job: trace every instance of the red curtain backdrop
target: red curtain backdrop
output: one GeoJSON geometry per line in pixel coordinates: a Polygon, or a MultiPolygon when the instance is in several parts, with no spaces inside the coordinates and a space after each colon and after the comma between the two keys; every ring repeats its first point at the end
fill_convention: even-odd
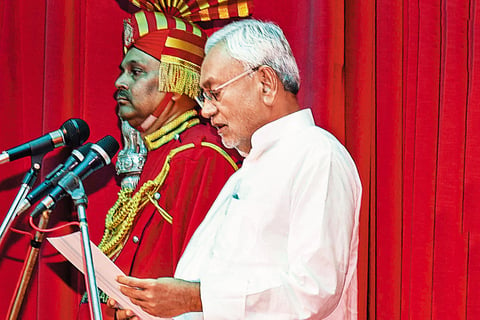
{"type": "MultiPolygon", "coordinates": [[[[480,172],[479,159],[480,125],[480,2],[476,0],[330,0],[278,1],[256,0],[254,17],[275,22],[281,26],[290,42],[301,71],[302,83],[298,98],[303,106],[312,108],[317,124],[331,131],[347,146],[358,166],[364,190],[361,218],[361,241],[359,267],[359,319],[475,319],[480,311],[480,295],[477,288],[480,277],[480,172]]],[[[84,0],[0,1],[0,109],[2,116],[0,149],[5,150],[57,129],[69,118],[82,118],[89,124],[91,132],[89,142],[94,142],[109,134],[121,141],[115,110],[113,83],[119,73],[118,66],[122,58],[122,21],[133,8],[124,0],[84,0]]],[[[23,303],[19,319],[74,319],[84,284],[84,278],[48,244],[43,242],[23,303]]],[[[33,232],[28,223],[28,212],[17,217],[0,250],[0,319],[6,317],[30,244],[30,237],[13,229],[33,232]]],[[[87,212],[91,240],[98,243],[102,235],[106,211],[115,201],[118,188],[111,165],[94,173],[84,181],[89,200],[87,212]]],[[[4,219],[30,165],[30,158],[0,165],[0,220],[4,219]]],[[[76,219],[70,199],[63,199],[50,216],[49,227],[57,226],[76,219]]],[[[39,181],[69,155],[70,149],[62,148],[49,153],[42,163],[39,181]]],[[[71,232],[75,227],[47,234],[53,236],[71,232]]]]}

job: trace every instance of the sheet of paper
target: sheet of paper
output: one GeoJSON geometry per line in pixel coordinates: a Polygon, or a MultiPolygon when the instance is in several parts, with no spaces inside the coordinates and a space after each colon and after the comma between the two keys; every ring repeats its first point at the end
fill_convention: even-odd
{"type": "MultiPolygon", "coordinates": [[[[121,308],[130,309],[143,320],[153,320],[164,319],[150,315],[137,306],[132,303],[126,296],[122,294],[119,288],[119,284],[115,280],[117,276],[125,274],[96,246],[90,241],[97,286],[109,296],[117,301],[121,308]]],[[[67,259],[80,271],[85,275],[86,271],[83,264],[83,252],[80,232],[76,232],[65,236],[53,238],[47,238],[50,243],[67,259]]]]}

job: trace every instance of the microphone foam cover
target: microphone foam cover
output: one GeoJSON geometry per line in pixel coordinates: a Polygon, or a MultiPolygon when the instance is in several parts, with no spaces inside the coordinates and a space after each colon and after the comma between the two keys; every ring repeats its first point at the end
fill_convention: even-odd
{"type": "Polygon", "coordinates": [[[90,134],[89,126],[84,120],[80,119],[74,119],[70,119],[65,122],[61,127],[61,129],[64,133],[65,144],[72,147],[76,147],[82,145],[88,138],[90,134]]]}
{"type": "Polygon", "coordinates": [[[96,143],[96,144],[104,150],[108,155],[111,159],[116,153],[120,147],[119,143],[113,137],[109,135],[107,135],[96,143]]]}

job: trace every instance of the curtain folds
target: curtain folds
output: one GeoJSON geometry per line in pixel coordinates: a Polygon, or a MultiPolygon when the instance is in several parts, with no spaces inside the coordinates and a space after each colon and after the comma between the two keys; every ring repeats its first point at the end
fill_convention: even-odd
{"type": "MultiPolygon", "coordinates": [[[[359,307],[360,319],[475,319],[480,311],[480,296],[477,289],[480,273],[480,165],[480,0],[329,0],[279,1],[255,0],[254,17],[279,23],[286,35],[298,62],[302,83],[298,98],[303,106],[312,108],[317,124],[332,132],[350,151],[358,167],[364,190],[360,224],[359,307]]],[[[3,118],[0,148],[5,150],[57,129],[69,118],[82,118],[89,124],[91,133],[88,141],[95,142],[109,133],[119,141],[121,137],[115,113],[114,82],[119,73],[118,66],[122,58],[122,21],[133,10],[126,0],[91,1],[16,0],[0,2],[0,108],[3,118]]],[[[48,244],[44,241],[23,304],[19,319],[74,319],[85,279],[48,244]]],[[[30,237],[10,229],[0,250],[0,318],[5,318],[30,245],[30,237]]],[[[106,211],[115,202],[118,189],[113,165],[91,175],[84,183],[90,201],[87,212],[91,241],[98,243],[102,235],[106,211]]],[[[0,165],[0,221],[4,218],[31,164],[29,158],[0,165]]],[[[64,198],[52,213],[48,226],[57,226],[76,219],[70,202],[64,198]]],[[[38,177],[39,181],[70,154],[70,148],[62,148],[46,154],[38,177]]],[[[31,233],[27,213],[16,219],[13,227],[31,233]]],[[[73,229],[65,229],[48,234],[52,236],[68,233],[73,229]]]]}

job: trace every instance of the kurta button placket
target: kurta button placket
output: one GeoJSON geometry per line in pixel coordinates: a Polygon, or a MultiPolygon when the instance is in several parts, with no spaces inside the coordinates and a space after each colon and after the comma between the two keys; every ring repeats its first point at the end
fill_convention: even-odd
{"type": "Polygon", "coordinates": [[[140,241],[139,240],[138,236],[133,236],[132,241],[134,241],[132,242],[136,244],[140,241]]]}

